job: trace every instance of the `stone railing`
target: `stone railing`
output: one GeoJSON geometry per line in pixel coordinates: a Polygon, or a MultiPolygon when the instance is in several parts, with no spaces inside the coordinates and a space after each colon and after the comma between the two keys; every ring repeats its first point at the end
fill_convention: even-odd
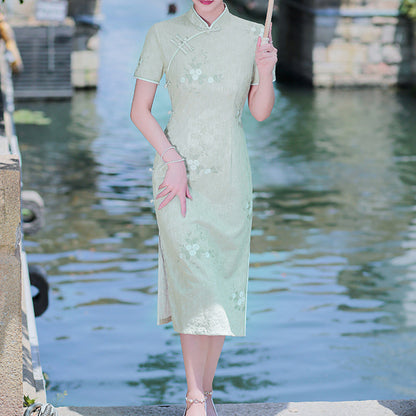
{"type": "Polygon", "coordinates": [[[40,402],[46,402],[45,385],[40,365],[38,345],[26,255],[22,246],[22,225],[21,158],[17,138],[14,130],[13,115],[14,108],[13,87],[9,65],[5,58],[5,47],[4,42],[0,40],[0,201],[0,414],[6,416],[21,416],[23,412],[23,396],[26,394],[40,402]]]}
{"type": "Polygon", "coordinates": [[[0,63],[2,110],[0,129],[0,277],[1,281],[0,286],[0,407],[3,415],[21,415],[23,396],[22,351],[22,317],[21,308],[22,288],[21,271],[22,267],[21,258],[22,247],[21,242],[21,188],[20,157],[12,121],[13,103],[10,99],[10,92],[11,80],[6,78],[10,75],[4,56],[4,43],[0,42],[0,63]]]}

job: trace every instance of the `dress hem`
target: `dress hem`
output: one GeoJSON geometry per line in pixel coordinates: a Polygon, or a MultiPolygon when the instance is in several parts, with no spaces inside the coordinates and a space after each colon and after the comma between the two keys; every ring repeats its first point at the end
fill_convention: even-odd
{"type": "Polygon", "coordinates": [[[133,74],[134,78],[142,80],[153,83],[158,85],[160,84],[160,80],[159,82],[148,79],[140,76],[134,75],[133,74]]]}
{"type": "MultiPolygon", "coordinates": [[[[198,335],[217,336],[225,336],[242,337],[246,337],[246,333],[241,334],[237,335],[237,334],[231,332],[223,333],[214,333],[216,334],[208,333],[199,333],[186,331],[178,329],[175,325],[176,324],[173,324],[173,328],[175,332],[182,334],[198,335]]],[[[157,325],[163,325],[173,321],[171,316],[169,316],[169,317],[161,319],[158,320],[157,325]]]]}

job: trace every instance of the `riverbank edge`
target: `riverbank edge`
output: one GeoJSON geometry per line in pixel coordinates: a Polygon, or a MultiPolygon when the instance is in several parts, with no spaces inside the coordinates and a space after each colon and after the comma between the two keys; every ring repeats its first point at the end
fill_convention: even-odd
{"type": "MultiPolygon", "coordinates": [[[[244,416],[254,416],[258,415],[267,416],[384,416],[414,416],[416,413],[416,400],[364,400],[362,401],[344,401],[328,402],[324,401],[306,402],[268,403],[221,404],[216,405],[219,416],[229,416],[233,415],[244,416]]],[[[181,405],[126,406],[90,407],[75,407],[71,406],[63,407],[56,407],[60,416],[171,416],[182,416],[186,404],[181,405]]]]}

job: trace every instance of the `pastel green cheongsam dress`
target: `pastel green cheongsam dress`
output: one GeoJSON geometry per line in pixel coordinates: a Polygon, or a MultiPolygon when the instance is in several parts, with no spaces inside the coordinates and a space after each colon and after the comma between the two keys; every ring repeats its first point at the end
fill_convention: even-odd
{"type": "Polygon", "coordinates": [[[134,77],[158,84],[164,73],[173,111],[164,133],[185,159],[189,188],[193,199],[186,199],[187,208],[185,218],[181,213],[179,197],[176,197],[159,211],[158,206],[164,198],[156,198],[167,169],[159,154],[155,156],[152,175],[156,217],[159,229],[158,298],[157,325],[172,322],[175,331],[188,334],[246,336],[246,308],[252,216],[252,177],[245,136],[241,122],[241,114],[251,85],[257,84],[259,77],[255,60],[255,52],[258,36],[263,34],[264,26],[232,15],[226,5],[223,12],[209,27],[192,6],[186,13],[154,24],[148,31],[134,77]]]}

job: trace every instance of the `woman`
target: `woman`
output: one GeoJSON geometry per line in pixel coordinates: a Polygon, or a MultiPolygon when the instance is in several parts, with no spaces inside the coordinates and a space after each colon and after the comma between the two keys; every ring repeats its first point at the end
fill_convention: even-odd
{"type": "Polygon", "coordinates": [[[174,330],[180,334],[188,390],[186,396],[186,416],[215,416],[216,412],[212,398],[212,384],[225,336],[246,336],[246,306],[252,214],[252,184],[251,171],[241,119],[242,110],[247,97],[250,112],[260,122],[271,114],[275,99],[273,85],[277,51],[273,46],[270,31],[268,44],[260,44],[264,26],[232,15],[223,0],[193,0],[193,5],[185,14],[154,24],[148,31],[135,73],[136,83],[131,111],[131,119],[156,151],[152,178],[159,234],[158,299],[158,326],[172,321],[174,330]],[[172,105],[172,115],[165,129],[161,128],[151,113],[155,92],[164,73],[172,105]]]}

